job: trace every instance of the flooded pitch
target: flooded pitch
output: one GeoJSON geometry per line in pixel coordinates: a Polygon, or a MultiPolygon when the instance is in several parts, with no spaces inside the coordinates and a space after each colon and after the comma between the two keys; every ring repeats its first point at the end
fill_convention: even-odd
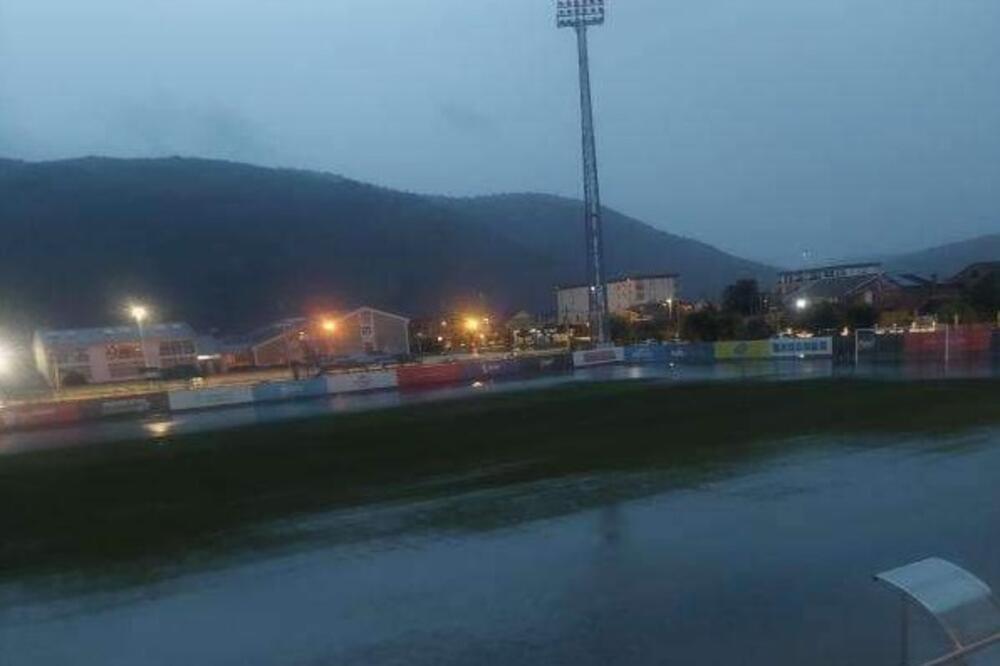
{"type": "Polygon", "coordinates": [[[941,438],[798,440],[787,454],[692,478],[612,474],[469,493],[447,499],[330,513],[309,525],[322,537],[300,551],[255,561],[239,560],[163,582],[60,596],[59,587],[7,586],[0,597],[0,648],[5,665],[239,665],[661,664],[896,664],[898,601],[871,581],[874,573],[933,554],[954,560],[1000,588],[1000,428],[941,438]],[[639,499],[624,499],[638,486],[646,486],[639,499]]]}

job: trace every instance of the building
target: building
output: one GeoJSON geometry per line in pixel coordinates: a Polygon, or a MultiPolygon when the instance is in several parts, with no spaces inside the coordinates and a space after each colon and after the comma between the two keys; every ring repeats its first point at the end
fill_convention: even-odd
{"type": "MultiPolygon", "coordinates": [[[[636,307],[654,304],[672,305],[677,299],[678,276],[674,274],[655,274],[626,276],[607,282],[607,289],[609,314],[621,315],[636,307]]],[[[586,284],[556,288],[557,312],[557,320],[560,325],[585,326],[589,321],[589,288],[586,284]]]]}
{"type": "Polygon", "coordinates": [[[36,331],[33,340],[33,351],[37,369],[50,384],[56,387],[72,384],[91,384],[135,380],[175,368],[197,368],[196,334],[191,327],[183,323],[146,324],[141,331],[136,325],[99,328],[36,331]]]}
{"type": "Polygon", "coordinates": [[[391,355],[406,355],[410,353],[409,327],[409,318],[366,306],[357,309],[336,320],[334,348],[338,354],[355,355],[368,354],[391,355]]]}
{"type": "Polygon", "coordinates": [[[775,291],[780,300],[791,293],[799,290],[812,283],[834,279],[850,279],[881,275],[884,272],[880,263],[856,263],[834,265],[780,272],[775,291]]]}
{"type": "Polygon", "coordinates": [[[857,305],[865,305],[877,308],[889,307],[898,301],[902,292],[901,286],[884,273],[876,273],[826,278],[800,283],[797,288],[780,295],[778,301],[785,310],[802,310],[815,305],[825,303],[848,306],[857,305]]]}
{"type": "Polygon", "coordinates": [[[227,369],[254,368],[273,368],[300,364],[317,365],[332,357],[376,354],[385,355],[401,355],[409,353],[409,320],[405,317],[368,307],[361,307],[345,315],[316,318],[295,317],[273,322],[246,335],[224,340],[221,346],[222,365],[227,369]]]}
{"type": "Polygon", "coordinates": [[[304,356],[300,341],[306,335],[307,318],[298,317],[280,320],[254,330],[245,335],[227,338],[220,343],[219,349],[223,367],[228,370],[243,368],[263,368],[287,366],[294,362],[303,362],[304,356]]]}

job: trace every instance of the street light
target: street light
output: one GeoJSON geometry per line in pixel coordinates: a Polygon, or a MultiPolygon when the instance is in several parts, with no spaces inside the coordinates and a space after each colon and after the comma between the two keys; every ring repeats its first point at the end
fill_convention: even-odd
{"type": "Polygon", "coordinates": [[[479,320],[473,317],[469,317],[465,319],[464,325],[467,331],[471,333],[478,331],[480,324],[479,320]]]}
{"type": "Polygon", "coordinates": [[[809,304],[808,300],[804,298],[800,298],[795,301],[795,308],[799,311],[803,311],[808,308],[809,304]]]}
{"type": "Polygon", "coordinates": [[[337,321],[330,319],[326,319],[322,321],[321,326],[324,332],[328,334],[334,334],[337,330],[337,321]]]}

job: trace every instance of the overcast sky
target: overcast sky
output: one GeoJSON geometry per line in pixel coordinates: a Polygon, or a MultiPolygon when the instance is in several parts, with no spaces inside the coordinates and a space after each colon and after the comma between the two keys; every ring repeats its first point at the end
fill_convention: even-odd
{"type": "MultiPolygon", "coordinates": [[[[318,169],[407,190],[460,195],[531,190],[575,196],[581,191],[575,48],[572,33],[554,28],[552,0],[0,0],[0,155],[37,159],[97,154],[131,156],[182,154],[318,169]]],[[[807,249],[815,259],[912,249],[1000,229],[1000,1],[987,0],[608,0],[610,20],[591,37],[603,202],[661,228],[707,241],[736,253],[790,265],[807,249]]]]}

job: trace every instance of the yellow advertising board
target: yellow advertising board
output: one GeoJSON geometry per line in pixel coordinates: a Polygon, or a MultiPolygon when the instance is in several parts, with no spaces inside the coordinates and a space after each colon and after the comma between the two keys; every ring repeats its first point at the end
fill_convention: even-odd
{"type": "Polygon", "coordinates": [[[753,341],[735,341],[719,342],[715,343],[715,356],[717,360],[763,359],[770,358],[772,355],[771,345],[769,340],[755,340],[753,341]]]}

